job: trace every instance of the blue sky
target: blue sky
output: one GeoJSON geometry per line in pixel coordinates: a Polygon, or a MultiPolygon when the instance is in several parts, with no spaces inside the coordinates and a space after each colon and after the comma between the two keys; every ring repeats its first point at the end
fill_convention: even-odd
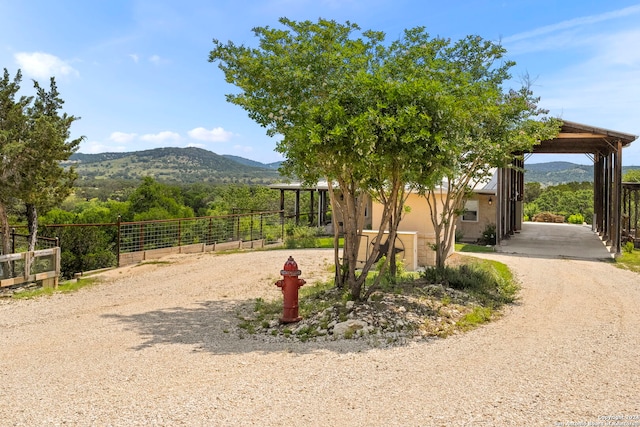
{"type": "MultiPolygon", "coordinates": [[[[14,74],[19,67],[23,71],[25,92],[31,89],[30,78],[46,82],[51,75],[55,76],[68,113],[82,117],[72,128],[73,136],[85,135],[79,152],[131,151],[170,146],[197,146],[221,154],[232,154],[267,163],[282,159],[273,149],[276,142],[265,134],[265,130],[250,120],[242,109],[225,102],[225,94],[233,91],[215,64],[207,62],[213,38],[254,45],[252,27],[277,26],[279,17],[301,20],[322,18],[355,22],[363,28],[384,31],[390,41],[399,37],[404,29],[423,25],[431,35],[457,39],[472,33],[503,44],[517,65],[513,70],[514,87],[525,73],[535,80],[533,92],[541,97],[540,106],[549,109],[552,116],[640,136],[640,1],[463,0],[447,2],[428,0],[134,0],[130,1],[108,0],[0,0],[0,66],[14,74]]],[[[623,151],[624,165],[640,165],[640,140],[623,151]]],[[[555,160],[589,164],[586,156],[534,156],[528,162],[555,160]]]]}

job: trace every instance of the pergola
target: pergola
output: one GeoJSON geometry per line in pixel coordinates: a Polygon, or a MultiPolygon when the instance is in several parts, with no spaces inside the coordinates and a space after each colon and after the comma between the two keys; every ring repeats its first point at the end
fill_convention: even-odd
{"type": "MultiPolygon", "coordinates": [[[[617,253],[621,252],[622,206],[622,149],[630,145],[638,136],[563,120],[562,128],[556,138],[544,141],[534,147],[532,153],[557,154],[585,154],[594,162],[594,228],[613,250],[617,253]]],[[[522,228],[524,180],[524,159],[515,159],[512,164],[513,168],[503,168],[499,170],[498,181],[498,198],[496,225],[498,242],[509,237],[522,228]]]]}
{"type": "Polygon", "coordinates": [[[280,207],[282,219],[284,220],[285,200],[285,191],[293,191],[295,194],[295,202],[293,218],[295,218],[295,224],[299,226],[302,215],[306,217],[306,223],[320,227],[327,223],[327,214],[329,210],[328,183],[324,182],[319,182],[314,186],[302,186],[298,183],[282,183],[270,185],[269,188],[280,191],[280,207]],[[302,192],[310,192],[310,204],[308,210],[304,210],[301,205],[300,196],[302,192]],[[318,197],[316,203],[315,196],[316,192],[318,197]]]}

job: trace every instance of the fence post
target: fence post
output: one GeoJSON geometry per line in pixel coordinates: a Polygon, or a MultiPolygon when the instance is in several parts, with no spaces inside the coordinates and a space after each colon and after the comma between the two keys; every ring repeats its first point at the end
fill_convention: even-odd
{"type": "Polygon", "coordinates": [[[144,251],[144,223],[142,222],[141,221],[140,225],[139,249],[140,251],[144,251]]]}
{"type": "Polygon", "coordinates": [[[121,232],[121,215],[117,215],[117,236],[116,249],[117,263],[117,267],[120,267],[120,262],[121,232]]]}
{"type": "Polygon", "coordinates": [[[12,239],[11,253],[15,253],[15,238],[16,234],[15,232],[15,228],[12,228],[11,231],[11,241],[12,239]]]}
{"type": "Polygon", "coordinates": [[[181,219],[179,219],[178,222],[178,247],[182,246],[181,245],[181,219]]]}
{"type": "Polygon", "coordinates": [[[253,215],[254,217],[253,211],[250,215],[250,233],[251,249],[253,249],[254,245],[253,240],[254,242],[253,235],[253,215]]]}
{"type": "Polygon", "coordinates": [[[207,245],[209,245],[211,241],[212,222],[212,218],[209,218],[208,230],[207,239],[207,245]]]}

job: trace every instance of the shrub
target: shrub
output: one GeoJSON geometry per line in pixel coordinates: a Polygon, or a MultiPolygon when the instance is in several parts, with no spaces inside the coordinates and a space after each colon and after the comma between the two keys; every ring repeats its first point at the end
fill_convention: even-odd
{"type": "Polygon", "coordinates": [[[634,243],[630,241],[629,241],[627,242],[626,242],[623,248],[624,252],[629,254],[633,253],[634,249],[634,243]]]}
{"type": "Polygon", "coordinates": [[[578,213],[579,214],[574,214],[569,216],[567,220],[568,223],[573,224],[580,224],[580,225],[584,223],[584,217],[583,215],[578,213]]]}
{"type": "Polygon", "coordinates": [[[314,248],[318,246],[318,236],[321,232],[321,229],[314,227],[287,225],[286,230],[285,246],[287,249],[310,248],[314,248]]]}
{"type": "Polygon", "coordinates": [[[478,243],[482,245],[496,245],[496,225],[494,224],[487,224],[478,243]]]}
{"type": "Polygon", "coordinates": [[[502,264],[486,260],[471,264],[465,264],[458,267],[446,267],[442,268],[432,267],[426,268],[420,276],[430,283],[465,291],[472,294],[486,306],[500,306],[501,304],[513,302],[518,288],[509,270],[502,264]]]}

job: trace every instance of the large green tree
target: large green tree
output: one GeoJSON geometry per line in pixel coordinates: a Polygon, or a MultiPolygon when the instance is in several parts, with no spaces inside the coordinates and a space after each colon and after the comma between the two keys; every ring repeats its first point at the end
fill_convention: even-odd
{"type": "Polygon", "coordinates": [[[446,126],[439,129],[441,137],[442,180],[438,183],[419,183],[430,208],[429,214],[435,233],[436,266],[442,268],[454,244],[456,218],[464,212],[464,206],[472,191],[479,185],[488,181],[495,174],[498,167],[510,167],[515,156],[528,151],[541,141],[555,137],[559,131],[561,122],[556,119],[543,117],[540,121],[533,118],[547,113],[537,107],[538,98],[534,97],[527,81],[518,89],[505,90],[504,85],[510,77],[509,70],[515,63],[503,59],[505,52],[503,47],[475,36],[471,36],[444,48],[440,53],[443,67],[439,74],[447,83],[443,85],[444,95],[451,101],[446,126]]]}
{"type": "MultiPolygon", "coordinates": [[[[346,282],[354,299],[361,298],[364,281],[384,239],[385,227],[392,242],[402,215],[408,192],[416,189],[433,196],[443,176],[449,179],[452,202],[445,202],[443,211],[434,203],[434,221],[439,237],[436,246],[441,252],[453,238],[453,221],[473,178],[478,180],[488,173],[490,165],[504,162],[508,154],[525,149],[546,135],[547,125],[527,120],[536,111],[535,100],[527,89],[503,93],[501,85],[507,78],[511,62],[501,61],[505,50],[500,46],[471,36],[455,43],[441,38],[431,38],[423,27],[406,30],[399,39],[387,44],[382,32],[361,31],[357,25],[324,20],[297,22],[282,18],[283,29],[264,27],[254,29],[258,48],[215,41],[209,61],[218,62],[228,82],[238,87],[241,92],[227,95],[227,100],[244,108],[251,118],[266,128],[269,135],[283,135],[276,149],[286,157],[283,171],[310,184],[321,178],[327,179],[333,211],[339,215],[344,226],[344,248],[341,260],[336,249],[336,279],[338,286],[346,282]],[[356,269],[360,237],[364,224],[365,196],[372,196],[382,203],[383,209],[379,235],[374,240],[372,255],[357,275],[356,269]],[[453,191],[453,182],[465,190],[459,195],[453,191]]],[[[387,245],[390,256],[394,245],[387,245]]]]}
{"type": "MultiPolygon", "coordinates": [[[[240,93],[227,95],[227,99],[248,111],[250,117],[266,128],[269,135],[283,135],[276,149],[286,157],[282,171],[309,184],[321,179],[327,180],[333,213],[343,224],[344,243],[342,258],[335,256],[337,285],[348,285],[354,299],[361,298],[365,279],[382,245],[385,225],[390,231],[389,239],[393,241],[410,185],[418,175],[423,182],[437,175],[436,159],[438,134],[431,131],[432,124],[442,117],[437,90],[426,76],[415,71],[421,66],[428,67],[426,56],[445,42],[439,39],[431,40],[422,28],[407,31],[399,40],[386,45],[384,33],[364,30],[351,23],[341,24],[326,20],[298,22],[280,19],[285,29],[257,28],[253,31],[260,41],[257,48],[216,41],[209,60],[219,62],[228,82],[240,88],[240,93]],[[371,255],[358,273],[358,253],[364,222],[364,213],[369,195],[375,197],[383,204],[382,222],[378,236],[374,241],[371,255]]],[[[391,255],[394,245],[387,245],[391,255]]]]}
{"type": "MultiPolygon", "coordinates": [[[[0,101],[2,108],[0,115],[0,153],[1,157],[0,176],[3,185],[0,191],[0,223],[6,237],[7,218],[6,207],[12,200],[17,200],[24,205],[29,227],[29,250],[35,249],[38,223],[38,210],[47,210],[59,203],[71,193],[73,182],[76,176],[72,169],[67,170],[60,165],[60,161],[67,160],[76,149],[83,138],[70,139],[70,127],[77,118],[61,111],[64,102],[60,97],[54,78],[50,78],[50,86],[47,91],[34,80],[35,97],[21,97],[16,100],[16,94],[20,90],[21,74],[19,70],[12,81],[9,77],[9,73],[5,68],[3,78],[0,82],[0,101]]],[[[8,241],[5,237],[3,247],[7,249],[8,241]]]]}
{"type": "Polygon", "coordinates": [[[20,146],[26,135],[27,129],[27,118],[25,114],[26,107],[32,102],[32,97],[21,96],[17,98],[22,78],[20,69],[12,79],[8,71],[4,69],[3,76],[0,82],[0,232],[2,236],[2,253],[11,253],[11,246],[9,238],[10,231],[8,218],[10,206],[14,205],[16,201],[17,183],[19,179],[19,163],[15,161],[20,151],[20,146]]]}

